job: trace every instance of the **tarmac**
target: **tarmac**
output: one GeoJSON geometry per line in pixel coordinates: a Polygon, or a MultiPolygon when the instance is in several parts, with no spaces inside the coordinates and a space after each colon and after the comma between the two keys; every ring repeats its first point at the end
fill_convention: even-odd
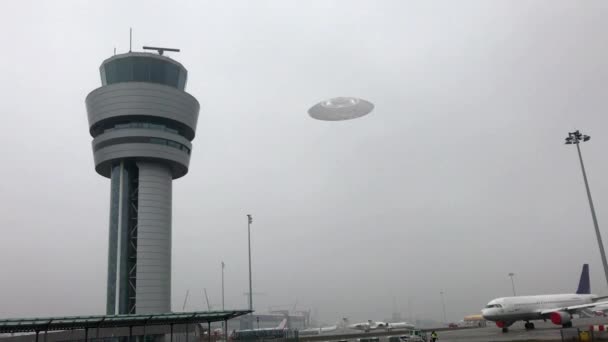
{"type": "MultiPolygon", "coordinates": [[[[562,333],[567,340],[571,340],[569,337],[577,336],[579,331],[588,331],[590,325],[599,324],[608,324],[608,317],[598,317],[596,318],[581,318],[573,319],[573,328],[564,329],[549,322],[538,321],[534,321],[536,329],[527,331],[524,327],[524,322],[518,322],[514,324],[509,328],[509,332],[505,333],[492,322],[488,322],[487,327],[481,328],[462,328],[448,329],[446,328],[436,329],[439,338],[439,342],[493,342],[538,341],[562,341],[562,333]]],[[[399,331],[387,332],[372,332],[367,333],[359,332],[346,332],[333,335],[319,335],[308,337],[303,337],[299,338],[305,342],[346,340],[350,342],[356,342],[358,338],[380,337],[380,342],[387,342],[389,336],[399,336],[399,331]]],[[[422,329],[429,336],[432,329],[422,329]]],[[[608,333],[602,336],[608,339],[608,333]]]]}
{"type": "Polygon", "coordinates": [[[573,328],[564,329],[549,322],[538,321],[534,321],[536,329],[527,331],[524,327],[524,322],[518,322],[512,325],[507,333],[502,333],[501,329],[495,326],[492,322],[488,322],[488,326],[484,328],[480,328],[456,330],[446,330],[438,332],[439,341],[444,342],[499,342],[522,341],[562,341],[562,334],[567,338],[577,336],[579,331],[588,331],[590,325],[599,324],[608,324],[608,318],[604,317],[599,318],[585,318],[573,319],[573,328]]]}

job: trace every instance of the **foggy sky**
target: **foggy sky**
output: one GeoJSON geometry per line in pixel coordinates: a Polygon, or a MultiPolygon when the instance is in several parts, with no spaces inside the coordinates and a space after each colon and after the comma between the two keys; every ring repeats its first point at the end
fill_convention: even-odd
{"type": "Polygon", "coordinates": [[[579,129],[593,137],[582,147],[602,233],[608,238],[607,116],[608,3],[601,1],[273,1],[8,1],[0,3],[0,88],[3,129],[0,135],[0,271],[0,317],[88,314],[101,314],[105,311],[110,181],[95,173],[84,100],[88,93],[101,85],[98,68],[105,58],[128,50],[128,27],[134,27],[134,51],[145,45],[176,47],[183,52],[167,54],[184,64],[189,72],[187,91],[201,102],[201,111],[188,175],[174,182],[172,309],[181,310],[186,290],[191,290],[186,310],[205,309],[203,287],[209,292],[211,304],[220,309],[220,261],[226,262],[226,307],[247,308],[247,213],[252,214],[253,289],[255,309],[265,312],[272,304],[313,310],[322,321],[384,319],[397,309],[404,317],[442,319],[439,291],[445,291],[448,320],[455,321],[476,312],[493,298],[512,294],[508,272],[514,272],[518,294],[574,292],[582,263],[590,263],[593,292],[608,295],[575,148],[562,143],[568,131],[579,129]],[[349,122],[322,122],[311,119],[305,111],[321,99],[338,96],[358,96],[376,104],[371,115],[349,122]]]}

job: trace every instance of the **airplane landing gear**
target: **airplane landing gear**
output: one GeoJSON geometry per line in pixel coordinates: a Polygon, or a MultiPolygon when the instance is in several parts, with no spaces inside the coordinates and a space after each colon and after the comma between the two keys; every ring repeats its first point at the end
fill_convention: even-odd
{"type": "Polygon", "coordinates": [[[572,322],[568,322],[564,324],[562,324],[563,329],[564,328],[571,328],[572,326],[572,322]]]}
{"type": "Polygon", "coordinates": [[[502,333],[507,333],[508,332],[508,328],[507,327],[503,327],[502,329],[502,333]]]}
{"type": "Polygon", "coordinates": [[[526,330],[531,330],[535,329],[535,327],[534,323],[528,322],[526,322],[525,325],[524,324],[526,330]]]}

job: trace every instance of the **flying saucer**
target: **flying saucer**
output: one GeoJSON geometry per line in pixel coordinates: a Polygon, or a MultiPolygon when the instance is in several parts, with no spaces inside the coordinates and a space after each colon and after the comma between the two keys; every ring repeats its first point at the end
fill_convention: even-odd
{"type": "Polygon", "coordinates": [[[325,100],[315,105],[308,110],[310,116],[315,119],[327,121],[338,121],[354,119],[367,115],[374,109],[374,105],[372,103],[362,99],[351,97],[337,97],[331,99],[325,100]]]}

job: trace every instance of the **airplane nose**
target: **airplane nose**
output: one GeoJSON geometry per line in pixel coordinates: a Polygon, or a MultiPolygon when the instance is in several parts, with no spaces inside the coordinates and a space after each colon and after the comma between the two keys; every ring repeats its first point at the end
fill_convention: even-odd
{"type": "Polygon", "coordinates": [[[481,312],[483,318],[487,320],[492,320],[493,316],[493,310],[489,309],[482,309],[481,312]]]}

